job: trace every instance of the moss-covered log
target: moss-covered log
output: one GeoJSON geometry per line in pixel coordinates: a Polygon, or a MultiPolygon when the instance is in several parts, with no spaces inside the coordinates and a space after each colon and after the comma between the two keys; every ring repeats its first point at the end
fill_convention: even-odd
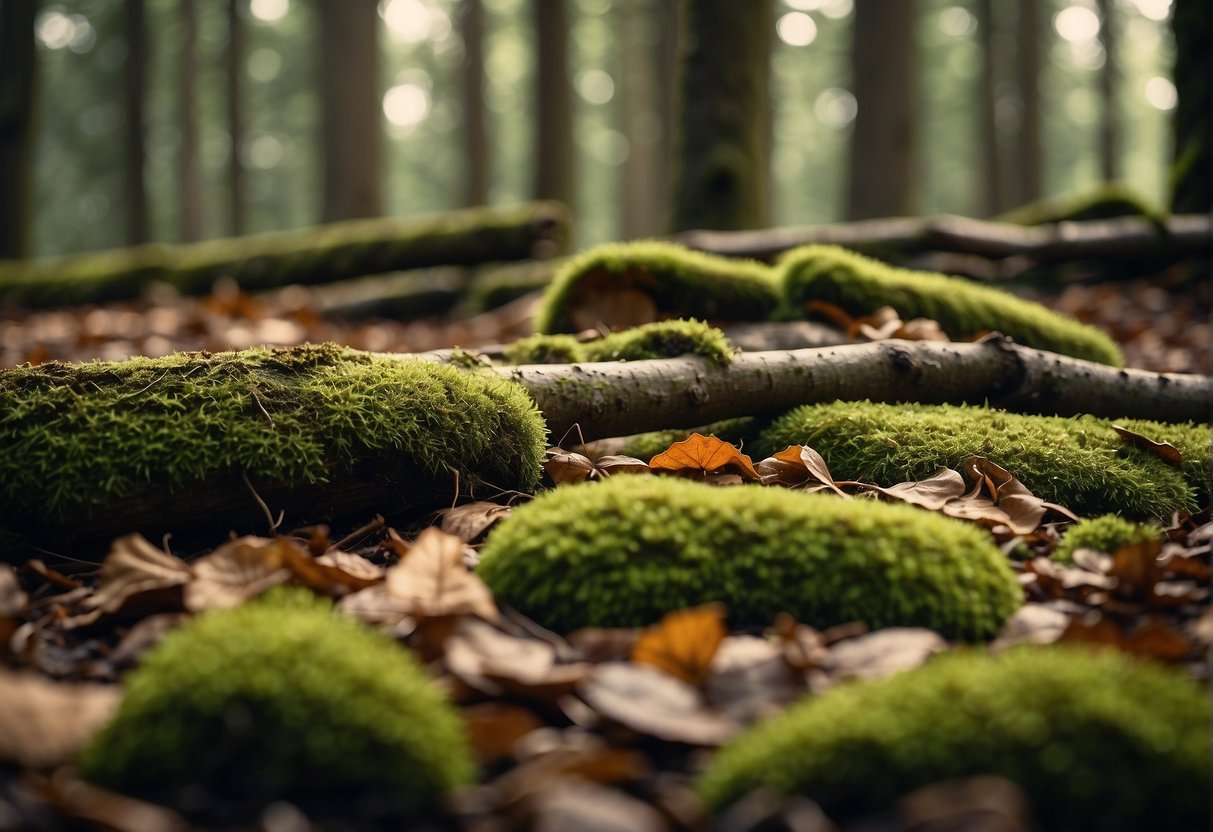
{"type": "Polygon", "coordinates": [[[505,348],[502,359],[508,364],[569,364],[577,362],[646,360],[691,355],[698,355],[722,366],[730,364],[734,352],[728,340],[720,330],[694,319],[664,321],[647,324],[587,341],[578,340],[575,336],[564,334],[549,335],[537,334],[516,341],[505,348]]]}
{"type": "Polygon", "coordinates": [[[167,283],[183,294],[206,294],[219,277],[233,278],[246,292],[296,284],[326,283],[352,277],[439,265],[467,265],[487,262],[553,256],[566,246],[569,231],[566,210],[557,203],[530,203],[512,207],[475,209],[404,219],[355,220],[313,228],[175,246],[155,244],[30,263],[0,262],[0,301],[32,308],[125,299],[137,296],[153,283],[167,283]]]}
{"type": "Polygon", "coordinates": [[[265,511],[284,512],[292,525],[371,511],[387,513],[448,505],[456,492],[484,484],[507,489],[527,489],[536,483],[545,438],[542,420],[522,388],[491,377],[483,378],[431,362],[393,360],[332,346],[215,354],[187,353],[163,358],[69,365],[55,363],[0,371],[0,529],[50,543],[56,538],[102,540],[136,530],[156,536],[219,524],[226,528],[265,529],[265,511]]]}

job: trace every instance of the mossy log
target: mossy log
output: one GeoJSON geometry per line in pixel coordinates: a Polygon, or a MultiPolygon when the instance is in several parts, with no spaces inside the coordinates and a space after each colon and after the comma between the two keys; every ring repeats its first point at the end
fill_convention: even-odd
{"type": "Polygon", "coordinates": [[[333,346],[213,354],[183,353],[160,359],[26,366],[0,373],[0,530],[49,545],[78,540],[101,541],[136,530],[156,537],[225,523],[221,529],[266,530],[268,514],[284,511],[291,525],[371,512],[389,513],[437,508],[478,485],[501,489],[528,489],[537,482],[545,437],[541,417],[522,388],[490,375],[483,377],[431,362],[395,360],[333,346]]]}
{"type": "Polygon", "coordinates": [[[556,256],[564,249],[569,233],[567,212],[560,204],[540,202],[500,208],[479,208],[421,217],[354,220],[313,228],[181,245],[152,244],[45,261],[0,263],[0,301],[31,308],[135,298],[153,283],[166,283],[184,294],[206,294],[217,278],[230,277],[248,292],[294,284],[326,283],[352,277],[440,265],[466,265],[486,262],[556,256]]]}

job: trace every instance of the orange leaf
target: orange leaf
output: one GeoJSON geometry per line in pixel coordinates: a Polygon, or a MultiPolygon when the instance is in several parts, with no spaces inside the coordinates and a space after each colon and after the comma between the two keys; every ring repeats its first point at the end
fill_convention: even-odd
{"type": "Polygon", "coordinates": [[[725,635],[723,604],[713,603],[690,609],[677,611],[665,615],[658,624],[648,628],[640,635],[632,651],[632,662],[654,666],[691,685],[700,685],[707,678],[712,661],[725,635]]]}
{"type": "Polygon", "coordinates": [[[726,469],[754,482],[761,479],[750,458],[734,446],[717,438],[694,433],[688,439],[672,444],[668,450],[650,459],[650,469],[674,472],[707,473],[717,472],[726,469]]]}
{"type": "Polygon", "coordinates": [[[1182,454],[1179,450],[1169,443],[1155,441],[1121,426],[1113,425],[1112,429],[1123,439],[1130,444],[1161,459],[1168,464],[1176,466],[1181,465],[1183,461],[1182,454]]]}
{"type": "Polygon", "coordinates": [[[756,469],[761,473],[764,485],[774,483],[793,486],[801,485],[810,481],[818,485],[832,490],[839,495],[849,499],[850,496],[837,487],[823,457],[811,447],[800,445],[790,445],[784,450],[757,463],[756,469]]]}

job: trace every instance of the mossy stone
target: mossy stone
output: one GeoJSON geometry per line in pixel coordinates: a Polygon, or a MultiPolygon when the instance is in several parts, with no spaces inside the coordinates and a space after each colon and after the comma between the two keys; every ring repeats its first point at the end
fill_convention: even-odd
{"type": "MultiPolygon", "coordinates": [[[[579,309],[585,309],[587,315],[599,311],[601,298],[627,289],[648,297],[657,319],[695,317],[707,320],[766,320],[778,309],[780,300],[778,285],[770,268],[755,261],[729,258],[693,251],[673,243],[645,241],[599,245],[571,259],[560,269],[546,291],[535,321],[536,333],[567,333],[590,327],[594,324],[578,325],[579,309]]],[[[646,320],[632,320],[628,326],[651,322],[646,320]]]]}
{"type": "Polygon", "coordinates": [[[208,612],[165,638],[126,679],[124,696],[117,714],[83,751],[78,764],[87,780],[131,794],[173,797],[198,786],[218,798],[313,800],[373,793],[411,814],[434,807],[441,793],[471,780],[474,770],[461,718],[408,651],[356,621],[334,614],[328,604],[298,590],[272,593],[270,597],[232,610],[208,612]]]}
{"type": "Polygon", "coordinates": [[[823,455],[835,477],[889,486],[903,481],[927,479],[944,467],[959,469],[967,455],[985,456],[1017,476],[1034,495],[1063,505],[1081,516],[1113,512],[1133,518],[1168,517],[1175,509],[1194,509],[1209,498],[1209,427],[1186,424],[1165,424],[1139,420],[1120,420],[1116,423],[1158,441],[1168,441],[1182,452],[1184,463],[1178,468],[1125,442],[1112,428],[1112,422],[1087,416],[1068,418],[1016,414],[979,406],[877,404],[864,401],[801,406],[776,420],[758,442],[758,454],[774,453],[790,444],[808,444],[823,455]]]}
{"type": "Polygon", "coordinates": [[[701,321],[690,319],[664,321],[641,325],[584,342],[568,334],[543,335],[538,334],[517,340],[506,349],[503,359],[510,364],[555,364],[623,360],[629,361],[677,357],[684,355],[698,355],[722,366],[731,363],[734,351],[723,332],[701,321]]]}
{"type": "Polygon", "coordinates": [[[428,362],[391,359],[331,345],[212,354],[185,353],[157,359],[26,366],[0,372],[0,510],[0,528],[36,533],[59,527],[84,534],[148,529],[156,534],[223,521],[254,521],[260,513],[249,490],[252,486],[273,510],[286,509],[291,522],[322,520],[350,511],[391,511],[449,501],[457,472],[462,489],[483,482],[499,488],[528,489],[537,482],[545,435],[543,420],[524,389],[512,383],[428,362]]]}
{"type": "Polygon", "coordinates": [[[792,250],[781,259],[776,269],[790,313],[802,315],[808,302],[816,300],[835,304],[855,316],[867,315],[884,306],[891,306],[905,319],[920,317],[934,319],[953,340],[969,339],[985,332],[998,331],[1023,345],[1114,366],[1123,366],[1124,360],[1120,349],[1104,332],[1001,290],[946,275],[896,268],[836,246],[812,245],[792,250]]]}
{"type": "Polygon", "coordinates": [[[1116,515],[1109,514],[1081,520],[1065,530],[1060,542],[1052,554],[1053,558],[1064,563],[1072,563],[1074,553],[1079,549],[1090,549],[1111,554],[1123,546],[1160,539],[1161,533],[1158,527],[1150,525],[1140,525],[1126,520],[1116,515]]]}
{"type": "Polygon", "coordinates": [[[897,797],[939,780],[974,775],[998,775],[1023,787],[1042,830],[1207,830],[1209,822],[1209,694],[1180,673],[1111,651],[1095,652],[1072,648],[1034,647],[992,656],[974,652],[940,656],[923,667],[875,682],[851,684],[807,700],[744,733],[715,757],[697,787],[711,809],[718,812],[760,785],[785,794],[803,794],[819,802],[831,819],[841,822],[889,807],[897,797]]]}
{"type": "Polygon", "coordinates": [[[478,572],[499,599],[558,632],[586,626],[647,626],[669,611],[716,601],[725,602],[734,626],[769,625],[778,613],[787,612],[816,627],[861,620],[874,627],[899,625],[931,627],[951,638],[978,639],[994,636],[1005,618],[1019,606],[1023,595],[1008,565],[986,533],[974,526],[906,506],[806,494],[758,485],[718,488],[674,477],[617,476],[601,483],[560,487],[520,507],[490,534],[478,572]]]}

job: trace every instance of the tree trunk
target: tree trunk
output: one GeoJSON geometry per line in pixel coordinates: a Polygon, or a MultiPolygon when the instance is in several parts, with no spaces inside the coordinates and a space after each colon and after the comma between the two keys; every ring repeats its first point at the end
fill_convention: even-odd
{"type": "Polygon", "coordinates": [[[179,9],[182,31],[178,68],[178,97],[180,140],[178,155],[179,203],[179,237],[182,242],[193,242],[203,238],[202,176],[200,166],[197,109],[197,77],[198,71],[197,50],[198,30],[197,15],[194,0],[179,0],[179,9]]]}
{"type": "Polygon", "coordinates": [[[1113,0],[1097,0],[1101,25],[1100,38],[1106,59],[1099,75],[1099,87],[1101,103],[1101,116],[1099,138],[1099,153],[1101,174],[1104,182],[1113,182],[1119,178],[1120,151],[1120,112],[1118,95],[1119,77],[1119,64],[1117,28],[1118,22],[1113,0]]]}
{"type": "Polygon", "coordinates": [[[852,134],[847,217],[853,220],[913,213],[914,191],[916,91],[917,81],[915,39],[916,8],[913,0],[856,0],[853,23],[852,50],[853,89],[858,103],[858,110],[852,134]]]}
{"type": "Polygon", "coordinates": [[[1041,100],[1039,84],[1042,33],[1040,0],[1019,0],[1017,20],[1016,80],[1021,106],[1021,116],[1015,151],[1016,168],[1010,181],[1018,184],[1013,202],[1020,206],[1040,199],[1043,195],[1043,170],[1041,100]]]}
{"type": "Polygon", "coordinates": [[[1213,379],[1200,375],[1164,374],[1115,368],[1010,344],[999,337],[979,343],[948,343],[889,341],[782,352],[741,353],[725,368],[699,357],[564,365],[532,365],[498,368],[501,375],[522,383],[541,408],[551,436],[560,437],[577,425],[586,440],[658,430],[692,427],[735,417],[776,415],[799,405],[844,400],[901,401],[984,404],[1019,412],[1068,416],[1083,414],[1115,418],[1205,422],[1213,410],[1213,379]]]}
{"type": "Polygon", "coordinates": [[[661,77],[658,71],[656,51],[647,42],[649,31],[658,25],[657,13],[652,0],[621,0],[613,11],[620,52],[618,68],[619,90],[616,99],[621,129],[629,144],[629,154],[620,174],[619,226],[624,240],[649,237],[660,233],[662,216],[661,200],[665,186],[659,174],[660,138],[656,89],[661,77]]]}
{"type": "Polygon", "coordinates": [[[150,240],[147,186],[145,180],[146,148],[145,138],[146,130],[145,116],[146,70],[148,62],[148,44],[146,34],[146,10],[144,0],[125,0],[125,29],[127,52],[125,63],[124,103],[125,107],[125,136],[123,181],[126,206],[126,245],[138,245],[150,240]]]}
{"type": "Polygon", "coordinates": [[[322,135],[324,166],[324,196],[322,216],[324,222],[382,215],[383,147],[379,77],[379,57],[377,7],[374,0],[320,0],[322,135]]]}
{"type": "Polygon", "coordinates": [[[983,205],[983,213],[987,216],[995,216],[1008,208],[1005,201],[1002,171],[1002,152],[997,120],[997,91],[995,19],[992,0],[977,0],[976,11],[982,60],[978,101],[980,147],[983,175],[981,179],[981,198],[977,204],[983,205]]]}
{"type": "Polygon", "coordinates": [[[657,203],[663,228],[670,226],[672,205],[670,199],[673,188],[675,138],[678,131],[678,79],[682,38],[684,34],[685,4],[679,0],[654,0],[657,6],[655,25],[659,28],[655,49],[657,103],[660,132],[660,142],[655,173],[656,186],[659,192],[657,203]]]}
{"type": "Polygon", "coordinates": [[[670,230],[707,229],[735,230],[763,227],[769,223],[769,187],[768,120],[771,46],[774,28],[772,0],[751,0],[742,4],[733,0],[686,0],[679,87],[678,125],[674,141],[674,181],[671,192],[670,230]]]}
{"type": "Polygon", "coordinates": [[[568,42],[569,20],[567,0],[531,0],[537,53],[534,182],[532,197],[536,199],[553,199],[573,207],[576,197],[575,172],[575,152],[572,89],[569,76],[569,49],[568,42]]]}
{"type": "Polygon", "coordinates": [[[1208,0],[1175,0],[1171,16],[1176,48],[1174,78],[1178,99],[1174,117],[1174,156],[1171,205],[1174,212],[1208,213],[1213,209],[1213,166],[1211,162],[1211,143],[1213,139],[1210,112],[1213,107],[1213,90],[1210,85],[1213,74],[1213,11],[1208,0]]]}
{"type": "Polygon", "coordinates": [[[462,204],[469,207],[487,204],[489,200],[490,182],[490,156],[487,108],[484,93],[485,66],[484,47],[485,15],[482,0],[460,0],[459,25],[465,54],[461,67],[461,83],[463,104],[464,178],[462,204]]]}
{"type": "Polygon", "coordinates": [[[227,15],[229,40],[226,54],[227,96],[227,114],[229,141],[228,194],[229,230],[232,236],[238,236],[245,233],[247,225],[247,214],[245,194],[245,180],[241,148],[244,132],[243,103],[243,82],[245,54],[245,30],[242,13],[246,0],[228,0],[227,15]]]}
{"type": "Polygon", "coordinates": [[[0,258],[23,258],[29,256],[32,224],[31,181],[33,137],[33,109],[36,75],[34,28],[37,0],[5,0],[0,5],[0,183],[0,258]]]}

